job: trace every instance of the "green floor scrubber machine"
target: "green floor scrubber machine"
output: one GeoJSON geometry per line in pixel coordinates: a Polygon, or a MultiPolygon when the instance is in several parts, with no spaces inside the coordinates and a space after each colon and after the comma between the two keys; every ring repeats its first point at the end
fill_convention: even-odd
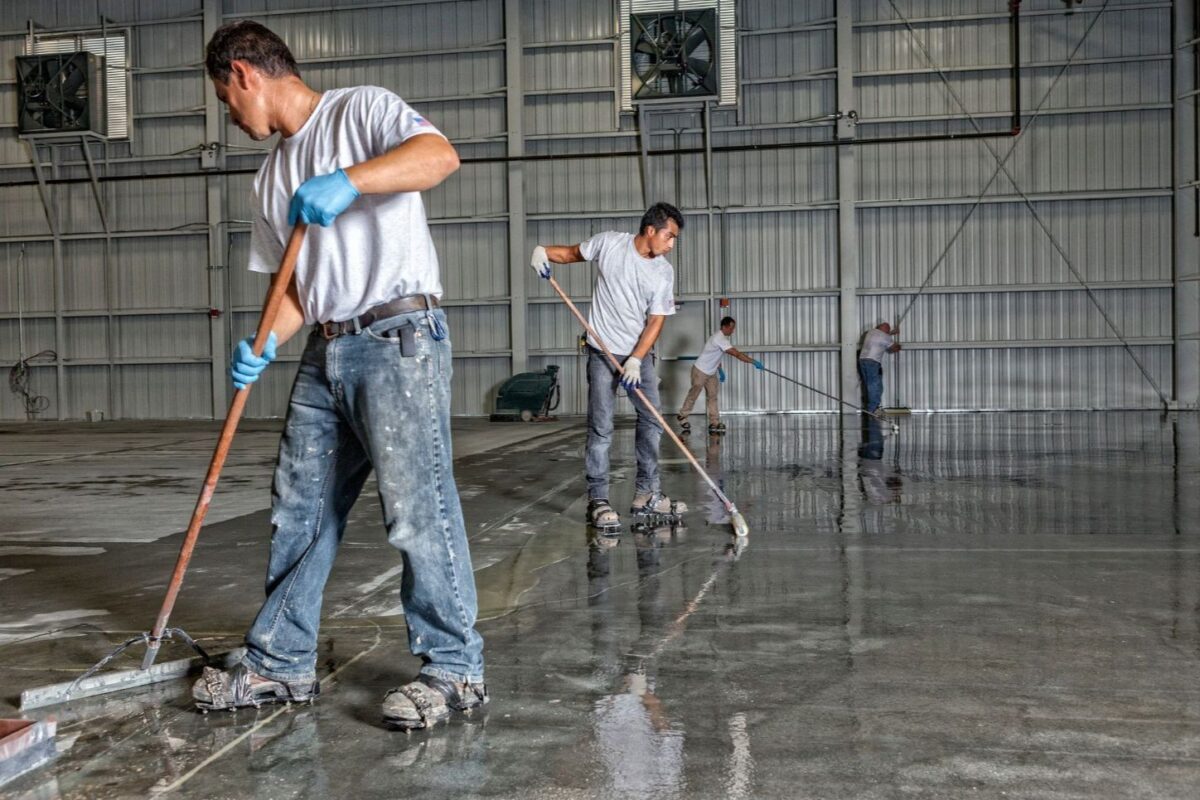
{"type": "Polygon", "coordinates": [[[558,408],[561,396],[558,380],[559,366],[549,365],[541,372],[527,372],[514,375],[502,383],[498,391],[493,412],[489,418],[493,421],[551,421],[550,413],[558,408]]]}

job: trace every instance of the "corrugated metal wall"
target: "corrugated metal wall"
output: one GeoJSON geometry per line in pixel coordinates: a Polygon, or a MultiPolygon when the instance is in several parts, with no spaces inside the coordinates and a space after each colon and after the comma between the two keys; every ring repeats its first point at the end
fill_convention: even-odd
{"type": "MultiPolygon", "coordinates": [[[[1026,0],[1021,6],[1022,93],[1026,123],[1090,25],[1094,28],[1022,137],[986,140],[1003,156],[1014,178],[1130,345],[1125,349],[1005,176],[997,178],[949,251],[947,245],[996,167],[980,139],[855,146],[856,200],[857,264],[840,263],[837,148],[817,147],[714,153],[710,197],[702,154],[652,157],[646,174],[655,196],[684,207],[689,223],[674,256],[678,295],[718,316],[716,297],[727,297],[740,323],[736,346],[803,382],[837,394],[842,340],[839,288],[845,269],[857,271],[857,313],[863,326],[901,314],[945,250],[944,258],[904,322],[905,354],[888,367],[888,399],[922,409],[1155,407],[1158,397],[1129,354],[1169,393],[1173,382],[1171,2],[1116,1],[1066,9],[1060,0],[1026,0]]],[[[50,402],[40,418],[79,417],[92,408],[123,418],[219,417],[213,385],[227,356],[213,347],[251,332],[266,286],[245,270],[249,175],[231,175],[219,181],[220,219],[213,219],[197,149],[205,141],[204,0],[11,0],[0,30],[0,364],[49,348],[60,360],[33,366],[30,385],[50,402]],[[107,236],[87,182],[52,187],[62,235],[56,247],[22,141],[16,138],[13,57],[21,52],[26,19],[42,32],[99,26],[99,13],[129,32],[134,120],[131,140],[92,147],[101,176],[195,172],[193,176],[101,183],[111,234],[107,236]],[[228,242],[227,257],[209,256],[209,224],[228,242]]],[[[366,83],[394,88],[449,134],[466,158],[504,155],[508,130],[506,92],[518,92],[525,151],[535,155],[637,152],[637,118],[619,112],[616,0],[519,0],[522,64],[506,68],[505,0],[402,0],[337,6],[325,0],[222,0],[221,17],[259,19],[288,39],[308,81],[318,89],[366,83]]],[[[426,198],[442,263],[455,348],[454,413],[487,414],[496,387],[511,371],[513,313],[525,317],[530,369],[562,365],[564,412],[583,412],[585,396],[575,323],[530,270],[521,270],[529,304],[510,308],[507,167],[472,163],[426,198]]],[[[738,0],[740,106],[711,113],[713,146],[829,141],[837,105],[835,0],[738,0]]],[[[859,139],[970,131],[971,127],[888,0],[855,0],[854,87],[859,139]]],[[[970,111],[988,129],[1006,130],[1012,103],[1007,0],[894,0],[970,111]]],[[[631,156],[529,162],[524,165],[524,253],[539,243],[575,243],[602,229],[633,230],[644,203],[638,158],[631,156]]],[[[831,400],[733,364],[723,403],[732,411],[831,410],[831,400]]],[[[648,114],[653,149],[701,147],[704,121],[700,108],[659,108],[648,114]]],[[[251,397],[251,415],[281,414],[300,345],[294,341],[251,397]]],[[[224,164],[230,170],[255,168],[263,147],[224,123],[224,164]]],[[[40,148],[48,177],[85,178],[78,145],[40,148]]],[[[589,295],[592,270],[582,264],[557,270],[572,297],[589,295]]],[[[26,417],[15,395],[1,394],[0,419],[26,417]]],[[[697,331],[689,352],[662,353],[667,359],[698,352],[705,331],[697,331]]]]}

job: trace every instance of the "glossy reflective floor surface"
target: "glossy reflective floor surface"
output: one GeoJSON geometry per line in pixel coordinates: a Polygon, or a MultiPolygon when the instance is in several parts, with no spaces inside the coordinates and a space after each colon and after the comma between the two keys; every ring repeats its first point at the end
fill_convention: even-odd
{"type": "MultiPolygon", "coordinates": [[[[617,539],[590,538],[583,523],[582,426],[574,421],[548,428],[467,423],[457,428],[457,472],[472,543],[493,702],[486,715],[406,736],[380,727],[378,701],[418,667],[405,646],[398,559],[383,538],[378,503],[369,487],[356,508],[325,597],[320,660],[324,696],[314,705],[201,715],[191,710],[184,682],[45,710],[59,718],[58,760],[4,788],[5,796],[39,798],[195,797],[802,798],[1195,798],[1200,771],[1200,419],[1146,413],[920,415],[901,419],[897,437],[830,416],[732,417],[723,439],[692,435],[689,443],[746,516],[752,531],[747,547],[735,546],[720,507],[664,440],[665,490],[692,504],[687,529],[627,530],[617,539]]],[[[0,700],[6,717],[20,689],[67,678],[152,622],[214,435],[210,426],[0,426],[0,593],[0,700]]],[[[260,602],[269,534],[267,490],[277,428],[258,424],[238,440],[228,492],[203,535],[173,621],[217,649],[234,645],[260,602]]],[[[615,499],[623,512],[632,492],[632,429],[617,432],[615,499]]]]}

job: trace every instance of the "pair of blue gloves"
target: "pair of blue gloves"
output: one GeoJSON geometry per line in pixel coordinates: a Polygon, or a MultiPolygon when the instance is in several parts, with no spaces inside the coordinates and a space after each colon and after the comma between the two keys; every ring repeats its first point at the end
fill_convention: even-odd
{"type": "MultiPolygon", "coordinates": [[[[304,182],[296,191],[290,203],[288,221],[290,227],[300,222],[327,227],[361,195],[343,170],[339,168],[331,173],[312,177],[304,182]]],[[[253,354],[253,336],[239,342],[235,347],[231,358],[230,373],[234,387],[240,391],[255,382],[268,364],[276,358],[277,341],[275,333],[271,332],[260,357],[253,354]]]]}

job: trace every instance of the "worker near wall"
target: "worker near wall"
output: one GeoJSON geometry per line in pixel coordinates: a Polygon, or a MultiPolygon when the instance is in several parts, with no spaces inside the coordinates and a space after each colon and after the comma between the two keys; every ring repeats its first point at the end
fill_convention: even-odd
{"type": "Polygon", "coordinates": [[[899,334],[899,328],[892,329],[889,322],[880,320],[876,326],[864,335],[859,353],[858,368],[865,397],[865,407],[868,412],[875,413],[881,404],[883,391],[882,360],[884,353],[897,353],[902,347],[892,337],[899,334]]]}
{"type": "MultiPolygon", "coordinates": [[[[578,245],[537,245],[530,263],[543,279],[551,276],[550,263],[564,264],[592,261],[598,270],[588,321],[623,368],[615,371],[589,333],[587,371],[589,389],[586,469],[589,497],[588,522],[602,531],[619,531],[621,520],[609,502],[609,451],[612,439],[614,409],[618,387],[639,388],[650,403],[660,410],[659,387],[652,350],[667,317],[675,313],[673,267],[665,257],[674,248],[685,221],[677,207],[659,202],[646,211],[636,234],[611,231],[599,233],[578,245]]],[[[637,467],[632,514],[679,515],[687,508],[662,494],[658,461],[662,426],[632,393],[637,418],[635,447],[637,467]]]]}
{"type": "Polygon", "coordinates": [[[720,420],[719,403],[718,399],[720,384],[724,379],[720,365],[722,356],[728,354],[745,363],[751,364],[758,370],[763,369],[763,364],[733,347],[731,340],[736,328],[736,319],[727,315],[721,321],[718,330],[708,339],[690,372],[691,386],[676,417],[684,433],[690,432],[689,416],[701,392],[705,392],[708,433],[725,433],[725,424],[720,420]]]}
{"type": "Polygon", "coordinates": [[[453,475],[449,424],[451,346],[442,309],[439,266],[420,193],[438,185],[458,168],[459,159],[446,137],[393,92],[372,86],[316,92],[303,82],[286,43],[262,25],[245,19],[222,26],[207,45],[206,70],[232,121],[257,142],[281,134],[253,181],[250,270],[275,272],[293,224],[310,224],[290,286],[262,357],[253,355],[250,337],[235,347],[230,371],[236,388],[254,382],[275,356],[276,348],[307,325],[311,326],[293,387],[273,485],[272,536],[265,602],[247,633],[245,658],[230,670],[207,669],[192,691],[199,708],[213,709],[312,699],[319,690],[315,672],[322,593],[351,509],[373,467],[376,472],[389,541],[400,551],[404,572],[401,589],[410,650],[424,661],[416,680],[389,692],[382,703],[385,723],[403,729],[419,728],[488,702],[483,676],[482,639],[475,629],[476,593],[460,503],[453,475]]]}

